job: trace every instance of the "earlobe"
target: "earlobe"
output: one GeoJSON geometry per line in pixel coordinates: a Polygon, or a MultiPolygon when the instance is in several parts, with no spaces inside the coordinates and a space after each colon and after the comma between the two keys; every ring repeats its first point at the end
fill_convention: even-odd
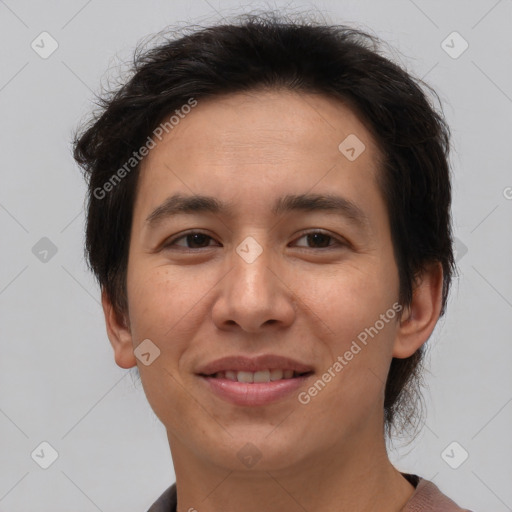
{"type": "Polygon", "coordinates": [[[105,289],[103,287],[101,296],[102,302],[102,306],[105,318],[106,328],[108,337],[114,351],[115,360],[117,365],[122,368],[127,369],[131,368],[136,365],[136,359],[133,352],[133,346],[131,332],[128,323],[125,318],[120,316],[116,311],[105,289]]]}
{"type": "Polygon", "coordinates": [[[413,293],[413,297],[410,305],[404,309],[393,348],[393,358],[407,358],[414,354],[428,339],[432,333],[439,318],[442,304],[443,280],[443,271],[440,263],[436,262],[427,266],[422,274],[417,278],[413,293]]]}

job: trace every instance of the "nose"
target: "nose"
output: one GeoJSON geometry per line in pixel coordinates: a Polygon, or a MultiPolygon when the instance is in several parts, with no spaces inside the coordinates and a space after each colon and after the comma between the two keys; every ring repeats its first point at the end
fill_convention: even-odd
{"type": "Polygon", "coordinates": [[[231,330],[240,329],[250,333],[265,332],[269,327],[273,329],[287,327],[293,323],[296,313],[296,302],[294,298],[293,285],[290,281],[290,273],[284,273],[281,265],[274,264],[270,249],[266,249],[252,262],[247,261],[234,251],[232,258],[232,269],[219,284],[220,289],[212,310],[212,320],[218,328],[224,330],[231,330]]]}

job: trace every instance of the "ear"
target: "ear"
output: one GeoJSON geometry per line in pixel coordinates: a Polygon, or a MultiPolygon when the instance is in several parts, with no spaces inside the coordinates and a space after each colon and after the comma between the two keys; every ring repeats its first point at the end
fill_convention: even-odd
{"type": "Polygon", "coordinates": [[[443,271],[441,263],[437,262],[428,265],[423,272],[416,280],[413,292],[413,297],[410,306],[404,309],[397,332],[393,349],[393,358],[406,358],[412,355],[427,341],[434,329],[439,318],[442,304],[443,278],[443,271]]]}
{"type": "Polygon", "coordinates": [[[115,309],[105,289],[103,287],[101,296],[106,325],[107,333],[114,352],[116,364],[121,368],[128,369],[136,365],[136,359],[133,352],[132,338],[129,323],[124,315],[120,315],[115,309]]]}

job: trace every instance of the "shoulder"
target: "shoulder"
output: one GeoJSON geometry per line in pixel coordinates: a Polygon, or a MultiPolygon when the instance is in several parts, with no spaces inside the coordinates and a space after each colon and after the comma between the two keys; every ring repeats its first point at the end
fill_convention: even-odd
{"type": "Polygon", "coordinates": [[[440,491],[438,487],[431,482],[420,477],[416,477],[417,485],[414,493],[401,511],[402,512],[472,512],[468,510],[461,508],[453,501],[440,491]]]}
{"type": "Polygon", "coordinates": [[[151,505],[147,512],[175,512],[176,510],[177,503],[176,484],[173,484],[165,490],[161,496],[151,505]]]}

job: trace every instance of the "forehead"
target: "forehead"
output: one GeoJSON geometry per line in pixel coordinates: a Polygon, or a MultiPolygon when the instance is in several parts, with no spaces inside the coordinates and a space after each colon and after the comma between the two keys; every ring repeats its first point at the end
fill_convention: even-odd
{"type": "Polygon", "coordinates": [[[376,187],[376,175],[380,158],[379,150],[362,120],[343,102],[326,96],[283,91],[255,91],[199,100],[196,106],[175,125],[150,152],[142,162],[135,210],[148,210],[155,207],[173,192],[189,194],[207,193],[211,196],[219,196],[232,203],[238,199],[254,206],[255,201],[272,202],[285,190],[289,193],[302,194],[312,191],[319,193],[331,192],[336,189],[355,197],[376,187]]]}
{"type": "MultiPolygon", "coordinates": [[[[363,139],[368,151],[367,156],[379,152],[363,122],[347,104],[339,100],[318,94],[314,95],[285,90],[275,91],[261,90],[198,100],[198,105],[188,114],[182,117],[159,145],[161,150],[164,146],[172,147],[173,152],[188,153],[187,157],[191,162],[196,158],[202,158],[205,154],[219,165],[225,166],[230,163],[230,159],[235,160],[237,165],[263,162],[266,156],[268,163],[273,163],[274,159],[287,157],[286,148],[295,155],[308,152],[317,157],[340,157],[339,144],[351,134],[363,139]]],[[[155,158],[154,151],[147,160],[155,158]]]]}

